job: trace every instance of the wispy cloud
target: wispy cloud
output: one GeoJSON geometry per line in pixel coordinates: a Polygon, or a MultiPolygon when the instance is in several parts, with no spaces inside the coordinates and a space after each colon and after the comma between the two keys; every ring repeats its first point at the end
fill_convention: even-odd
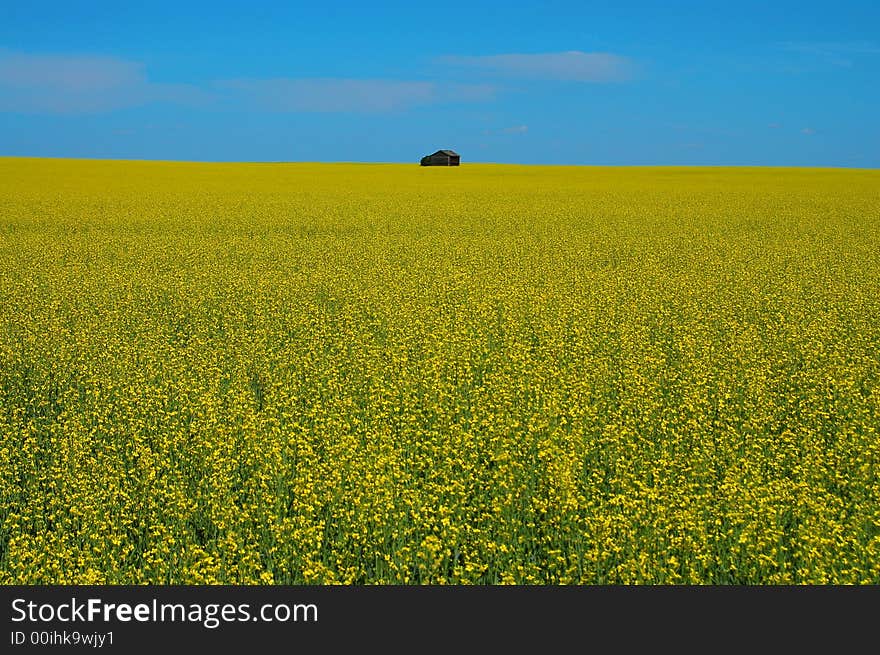
{"type": "Polygon", "coordinates": [[[479,56],[443,56],[438,61],[449,65],[470,68],[511,77],[588,82],[614,82],[628,79],[632,76],[634,66],[629,58],[609,53],[589,53],[577,51],[531,54],[503,54],[479,56]]]}
{"type": "Polygon", "coordinates": [[[529,127],[524,124],[501,128],[489,128],[482,130],[482,135],[492,137],[496,136],[517,135],[524,135],[528,133],[529,127]]]}
{"type": "Polygon", "coordinates": [[[849,68],[855,64],[860,57],[880,55],[880,44],[868,41],[833,42],[829,41],[821,41],[799,42],[788,41],[777,44],[778,49],[789,54],[796,55],[813,63],[827,67],[849,68]]]}
{"type": "Polygon", "coordinates": [[[435,93],[432,83],[385,80],[325,79],[236,79],[217,82],[216,87],[230,93],[232,101],[244,101],[265,110],[281,112],[340,112],[351,111],[384,112],[429,102],[435,93]]]}
{"type": "Polygon", "coordinates": [[[792,41],[780,42],[781,48],[791,51],[814,53],[839,53],[862,54],[871,54],[876,55],[880,54],[880,44],[869,41],[805,41],[798,42],[792,41]]]}
{"type": "Polygon", "coordinates": [[[808,128],[803,128],[801,131],[802,134],[810,136],[816,134],[816,130],[812,128],[806,127],[808,128]]]}
{"type": "Polygon", "coordinates": [[[106,56],[26,54],[0,50],[0,112],[49,113],[99,113],[156,102],[180,104],[210,104],[217,109],[226,108],[281,112],[351,112],[382,113],[408,109],[416,106],[490,101],[495,98],[498,89],[492,84],[470,84],[417,80],[331,78],[236,79],[179,84],[164,84],[150,80],[142,63],[106,56]]]}
{"type": "Polygon", "coordinates": [[[60,113],[83,113],[107,111],[154,102],[192,103],[203,99],[204,93],[192,85],[152,83],[146,76],[144,66],[139,63],[111,57],[97,56],[26,54],[0,50],[0,111],[60,113]]]}
{"type": "Polygon", "coordinates": [[[145,82],[142,64],[109,57],[89,56],[33,55],[10,52],[0,52],[0,84],[10,87],[21,88],[42,88],[46,87],[74,92],[90,92],[145,82]]]}
{"type": "Polygon", "coordinates": [[[411,81],[380,79],[314,78],[282,78],[278,79],[239,79],[219,81],[214,85],[227,94],[230,101],[252,105],[264,110],[279,112],[392,112],[417,106],[450,102],[477,102],[491,100],[495,93],[494,87],[487,85],[447,84],[426,81],[411,81]]]}

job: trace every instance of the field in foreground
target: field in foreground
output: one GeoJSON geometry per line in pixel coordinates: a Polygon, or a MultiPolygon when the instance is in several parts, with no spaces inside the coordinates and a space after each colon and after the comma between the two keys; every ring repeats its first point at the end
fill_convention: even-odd
{"type": "Polygon", "coordinates": [[[466,165],[453,170],[400,165],[208,164],[0,159],[0,583],[880,583],[880,171],[675,168],[585,168],[466,165]]]}

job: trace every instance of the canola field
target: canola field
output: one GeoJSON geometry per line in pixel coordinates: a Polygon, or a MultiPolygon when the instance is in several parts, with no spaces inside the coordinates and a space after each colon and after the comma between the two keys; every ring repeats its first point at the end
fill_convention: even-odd
{"type": "Polygon", "coordinates": [[[352,164],[220,164],[7,159],[0,165],[0,583],[457,584],[775,584],[880,583],[880,170],[537,167],[465,164],[458,168],[352,164]]]}

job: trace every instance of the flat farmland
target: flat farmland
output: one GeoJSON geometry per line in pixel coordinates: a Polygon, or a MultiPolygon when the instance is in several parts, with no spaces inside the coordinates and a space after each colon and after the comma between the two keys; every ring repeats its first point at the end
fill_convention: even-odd
{"type": "Polygon", "coordinates": [[[880,171],[846,169],[571,167],[464,164],[458,168],[362,164],[227,164],[1,158],[0,180],[0,583],[351,584],[779,584],[880,583],[880,171]]]}

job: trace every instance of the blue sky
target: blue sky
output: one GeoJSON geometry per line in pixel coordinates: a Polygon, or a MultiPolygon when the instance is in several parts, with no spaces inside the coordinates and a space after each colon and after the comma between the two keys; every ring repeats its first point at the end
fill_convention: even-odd
{"type": "Polygon", "coordinates": [[[553,164],[771,165],[880,167],[880,2],[836,2],[540,2],[273,2],[50,2],[5,0],[0,7],[0,155],[231,161],[414,161],[437,148],[455,148],[465,161],[553,164]]]}

